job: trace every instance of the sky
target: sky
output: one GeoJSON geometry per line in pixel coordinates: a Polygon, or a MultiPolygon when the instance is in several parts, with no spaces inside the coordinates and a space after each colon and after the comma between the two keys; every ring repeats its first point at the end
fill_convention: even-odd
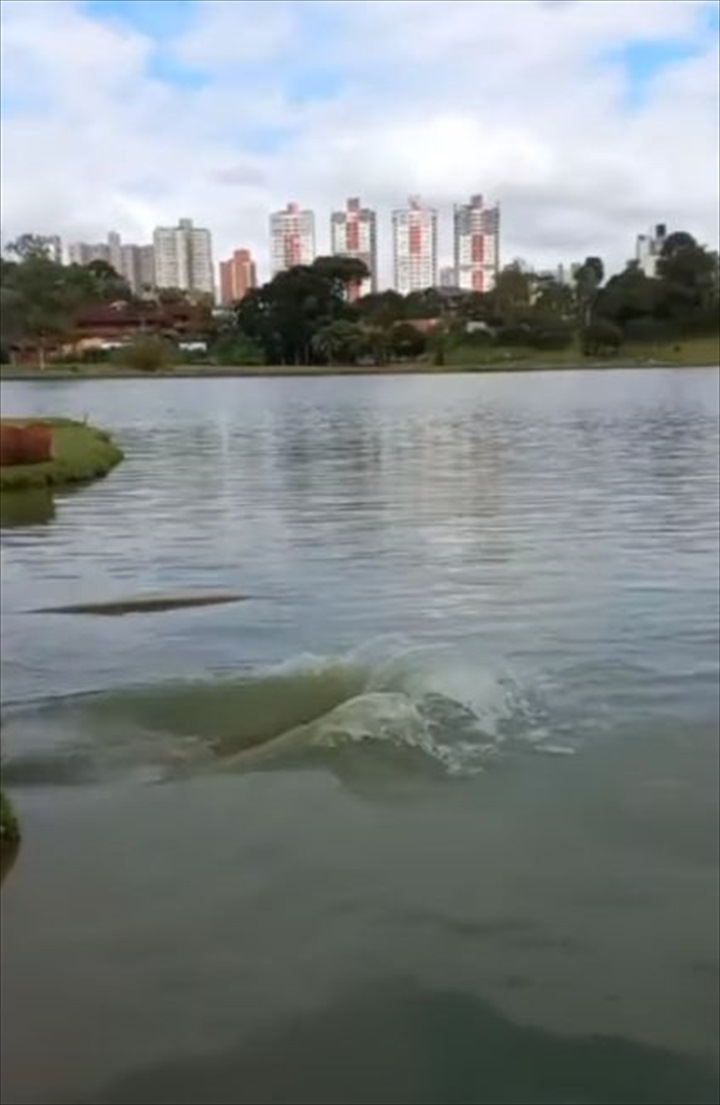
{"type": "Polygon", "coordinates": [[[635,236],[658,222],[689,231],[715,249],[719,238],[719,1],[715,0],[184,0],[3,0],[0,4],[0,231],[4,242],[24,232],[59,233],[65,241],[103,240],[112,228],[127,241],[150,242],[153,228],[188,217],[211,230],[216,261],[240,246],[253,249],[261,276],[269,274],[269,214],[293,199],[315,210],[318,251],[329,250],[329,213],[354,195],[378,211],[382,283],[390,279],[390,211],[415,193],[440,210],[440,264],[451,262],[451,206],[477,192],[502,205],[501,254],[504,263],[519,256],[540,269],[598,254],[615,270],[633,256],[635,236]]]}

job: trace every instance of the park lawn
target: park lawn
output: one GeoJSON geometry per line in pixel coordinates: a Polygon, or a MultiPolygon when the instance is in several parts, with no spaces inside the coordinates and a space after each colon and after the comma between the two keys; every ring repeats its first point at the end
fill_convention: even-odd
{"type": "Polygon", "coordinates": [[[548,367],[587,368],[596,365],[626,367],[650,365],[713,366],[720,364],[720,335],[681,339],[675,342],[643,343],[629,343],[622,345],[616,354],[600,358],[584,356],[575,343],[565,349],[541,351],[528,348],[502,347],[469,343],[448,348],[445,365],[450,368],[472,367],[478,370],[488,370],[508,368],[530,369],[548,367]]]}

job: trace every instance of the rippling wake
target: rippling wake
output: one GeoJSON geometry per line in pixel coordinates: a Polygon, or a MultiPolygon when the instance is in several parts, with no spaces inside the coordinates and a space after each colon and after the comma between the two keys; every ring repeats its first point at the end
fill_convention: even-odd
{"type": "Polygon", "coordinates": [[[324,764],[340,771],[416,771],[461,777],[481,771],[505,752],[528,747],[559,751],[548,743],[547,717],[537,697],[511,677],[489,673],[456,649],[415,648],[385,640],[337,657],[300,656],[279,666],[212,679],[178,682],[71,697],[9,714],[4,737],[3,775],[17,785],[76,783],[130,771],[152,781],[200,771],[248,771],[324,764]]]}

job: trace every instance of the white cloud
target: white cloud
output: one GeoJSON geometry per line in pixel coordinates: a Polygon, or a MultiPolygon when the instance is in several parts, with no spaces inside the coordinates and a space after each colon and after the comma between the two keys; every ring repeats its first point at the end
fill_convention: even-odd
{"type": "Polygon", "coordinates": [[[298,13],[284,3],[259,4],[250,0],[199,0],[197,16],[192,24],[174,43],[175,53],[181,61],[194,66],[210,66],[215,70],[249,61],[272,60],[292,46],[298,23],[298,13]]]}
{"type": "Polygon", "coordinates": [[[249,245],[267,270],[267,216],[277,206],[293,198],[316,208],[320,248],[327,248],[329,211],[356,193],[379,210],[384,276],[388,277],[389,210],[415,191],[444,209],[440,251],[448,257],[450,204],[477,190],[503,202],[503,256],[521,255],[541,265],[600,252],[614,266],[630,256],[635,235],[657,220],[688,229],[715,246],[718,239],[718,44],[697,30],[702,0],[572,0],[566,3],[457,0],[269,0],[201,0],[190,28],[165,43],[159,70],[156,41],[120,23],[92,19],[72,0],[4,0],[3,20],[2,236],[28,231],[59,232],[67,239],[102,237],[112,227],[131,240],[148,238],[154,226],[187,215],[212,229],[218,258],[239,245],[249,245]],[[666,66],[647,83],[642,105],[628,112],[625,68],[597,60],[634,42],[690,41],[697,35],[698,54],[666,66]],[[190,66],[195,78],[184,86],[156,74],[190,66]]]}

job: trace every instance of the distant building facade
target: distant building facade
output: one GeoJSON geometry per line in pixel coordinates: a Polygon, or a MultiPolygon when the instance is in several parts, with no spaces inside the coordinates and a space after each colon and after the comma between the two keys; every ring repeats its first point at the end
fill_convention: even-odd
{"type": "Polygon", "coordinates": [[[139,249],[138,267],[139,269],[140,283],[139,292],[151,291],[156,288],[155,261],[155,251],[153,245],[142,245],[139,249]]]}
{"type": "Polygon", "coordinates": [[[91,243],[79,242],[69,245],[68,258],[70,264],[87,265],[95,261],[102,261],[110,265],[118,275],[125,279],[134,295],[155,287],[154,258],[153,246],[142,246],[123,242],[120,233],[112,231],[108,234],[107,243],[91,243]]]}
{"type": "Polygon", "coordinates": [[[454,209],[454,246],[455,268],[458,286],[465,291],[488,292],[494,288],[499,269],[500,249],[499,245],[500,225],[499,206],[486,206],[482,195],[472,195],[468,204],[456,205],[454,209]]]}
{"type": "Polygon", "coordinates": [[[91,243],[77,242],[69,245],[68,250],[68,259],[70,264],[87,265],[94,261],[100,260],[110,264],[110,253],[108,243],[91,243]]]}
{"type": "Polygon", "coordinates": [[[159,227],[154,230],[153,239],[155,270],[155,284],[157,288],[175,288],[191,293],[202,293],[214,297],[214,281],[211,234],[208,229],[195,227],[191,219],[182,218],[176,227],[159,227]]]}
{"type": "Polygon", "coordinates": [[[657,273],[657,267],[667,235],[667,229],[665,224],[657,224],[649,234],[638,235],[636,241],[636,261],[639,267],[647,277],[655,277],[657,273]]]}
{"type": "Polygon", "coordinates": [[[445,266],[440,269],[439,274],[439,288],[453,288],[457,287],[457,278],[454,266],[445,266]]]}
{"type": "Polygon", "coordinates": [[[220,303],[224,306],[230,306],[244,297],[249,291],[257,286],[256,266],[249,249],[237,249],[229,259],[220,263],[220,303]]]}
{"type": "Polygon", "coordinates": [[[289,203],[284,210],[274,213],[270,220],[271,248],[271,271],[273,275],[298,265],[311,265],[315,258],[315,219],[313,211],[300,209],[298,203],[289,203]]]}
{"type": "Polygon", "coordinates": [[[351,198],[347,200],[345,210],[333,212],[331,216],[331,250],[333,255],[357,259],[365,264],[370,274],[368,278],[349,290],[349,297],[352,301],[360,296],[377,291],[377,226],[376,213],[368,208],[362,207],[359,198],[351,198]]]}
{"type": "Polygon", "coordinates": [[[418,197],[411,197],[406,208],[396,209],[392,216],[394,288],[401,294],[406,295],[414,291],[421,291],[437,285],[437,210],[423,205],[418,197]]]}

